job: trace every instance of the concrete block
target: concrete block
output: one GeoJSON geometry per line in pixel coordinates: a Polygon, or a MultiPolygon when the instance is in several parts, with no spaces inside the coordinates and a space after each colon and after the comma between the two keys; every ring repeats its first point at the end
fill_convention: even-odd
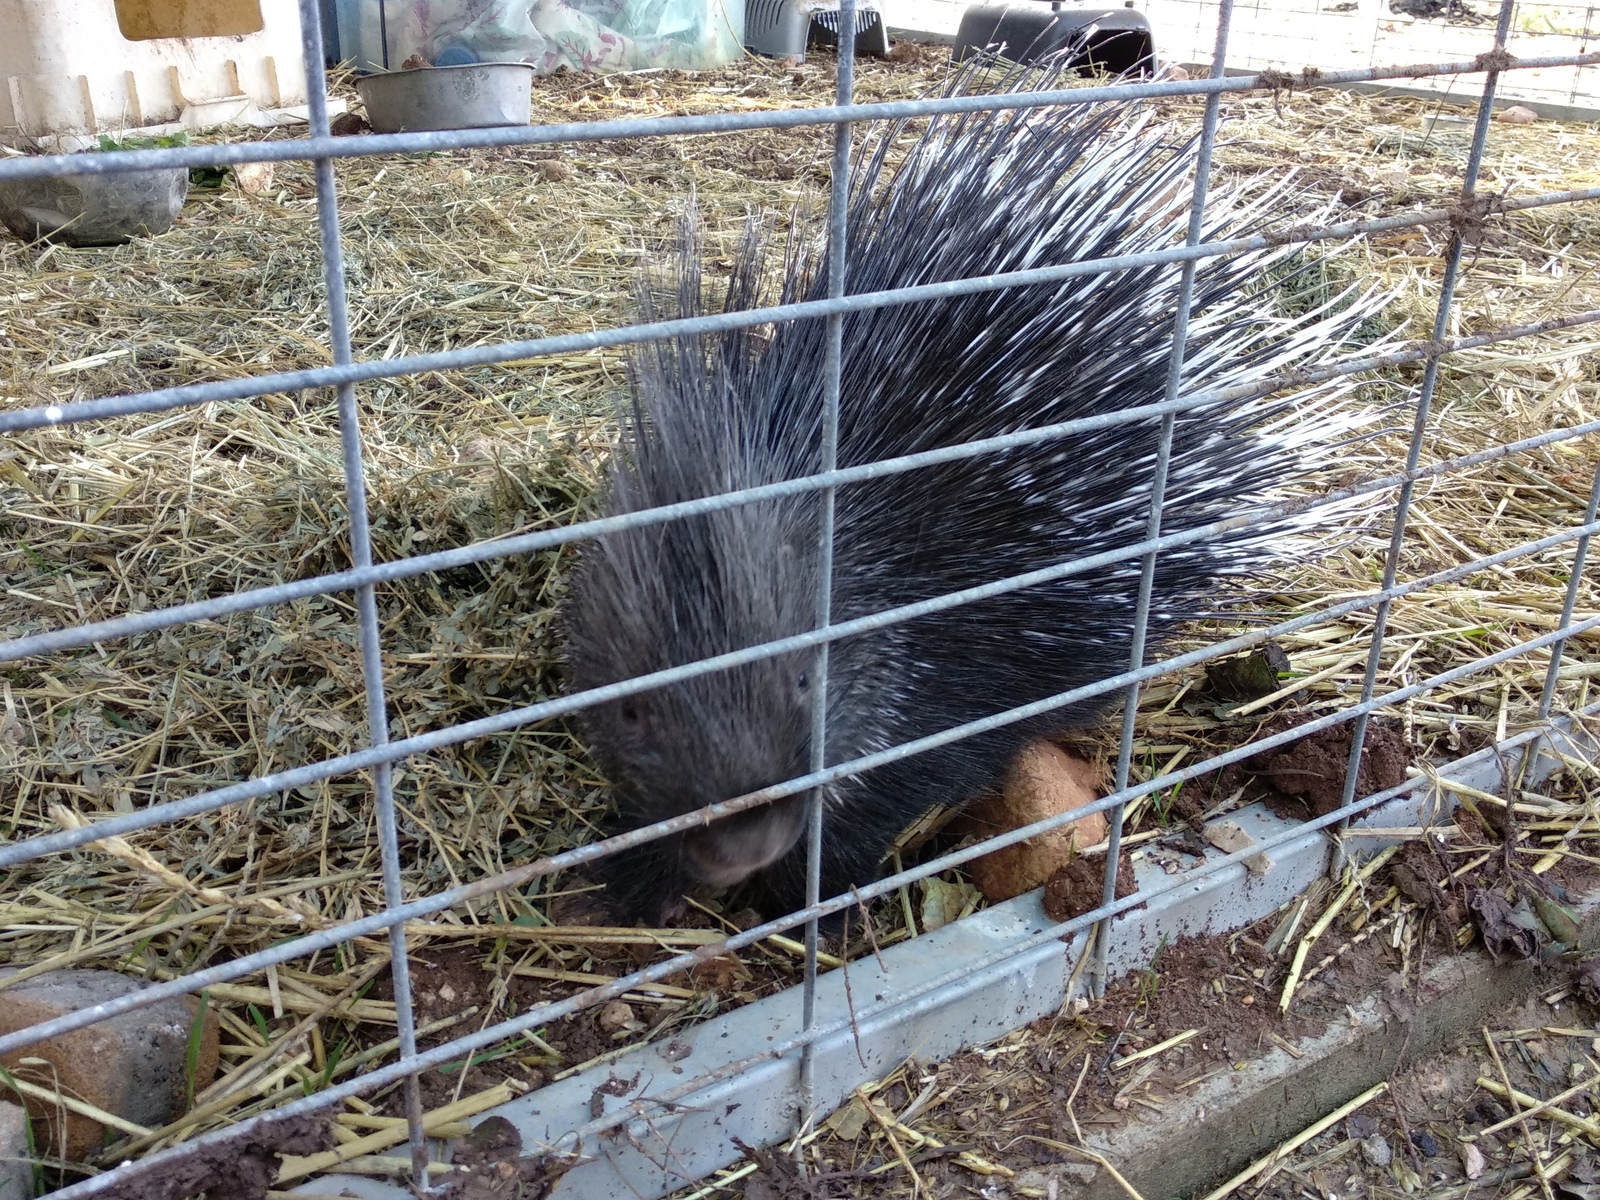
{"type": "MultiPolygon", "coordinates": [[[[141,1126],[157,1128],[182,1114],[190,1094],[189,1043],[199,1002],[191,996],[162,1001],[15,1051],[0,1062],[21,1079],[60,1091],[141,1126]]],[[[0,1033],[8,1033],[138,991],[139,981],[105,970],[70,969],[45,973],[0,990],[0,1033]]],[[[51,1101],[29,1098],[26,1105],[33,1120],[34,1144],[43,1153],[75,1161],[91,1156],[103,1145],[108,1131],[97,1121],[77,1113],[62,1113],[51,1101]]],[[[218,1062],[218,1028],[214,1011],[207,1011],[194,1070],[193,1091],[200,1091],[215,1078],[218,1062]]]]}
{"type": "MultiPolygon", "coordinates": [[[[1358,1000],[1320,1035],[1297,1042],[1298,1057],[1276,1048],[1236,1070],[1207,1080],[1166,1104],[1160,1122],[1148,1126],[1138,1122],[1087,1137],[1090,1148],[1112,1161],[1141,1194],[1152,1198],[1201,1193],[1402,1067],[1443,1050],[1453,1041],[1550,984],[1551,976],[1534,963],[1495,963],[1476,948],[1439,961],[1399,1003],[1379,994],[1358,1000]]],[[[1109,1178],[1098,1178],[1074,1200],[1126,1200],[1126,1194],[1109,1178]]],[[[1585,946],[1600,934],[1600,897],[1591,897],[1582,907],[1585,946]]]]}
{"type": "Polygon", "coordinates": [[[29,1200],[33,1195],[33,1167],[29,1156],[26,1120],[24,1111],[19,1105],[0,1102],[0,1200],[29,1200]]]}

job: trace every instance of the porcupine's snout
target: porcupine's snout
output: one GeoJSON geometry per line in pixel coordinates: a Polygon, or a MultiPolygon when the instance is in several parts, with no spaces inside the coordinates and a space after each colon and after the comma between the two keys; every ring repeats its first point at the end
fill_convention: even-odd
{"type": "Polygon", "coordinates": [[[690,873],[701,881],[715,887],[728,887],[741,882],[778,860],[798,843],[805,826],[805,807],[802,799],[790,797],[754,810],[739,813],[687,834],[683,846],[685,864],[690,873]]]}
{"type": "MultiPolygon", "coordinates": [[[[809,701],[804,656],[785,656],[779,660],[752,663],[596,707],[586,714],[586,727],[606,772],[617,788],[618,810],[614,830],[622,833],[769,788],[806,773],[809,749],[809,701]]],[[[610,897],[621,911],[650,913],[664,901],[670,905],[687,885],[697,882],[721,889],[741,883],[783,858],[802,840],[806,806],[803,797],[788,797],[710,821],[697,821],[686,830],[646,843],[624,859],[596,866],[610,897]]],[[[593,644],[605,650],[610,643],[598,638],[593,644]]]]}

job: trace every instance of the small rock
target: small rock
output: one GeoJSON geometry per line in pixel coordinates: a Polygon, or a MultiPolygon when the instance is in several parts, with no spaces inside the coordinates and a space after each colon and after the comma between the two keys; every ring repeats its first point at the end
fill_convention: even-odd
{"type": "Polygon", "coordinates": [[[1062,1163],[1020,1171],[1010,1182],[1012,1194],[1032,1197],[1071,1196],[1085,1186],[1093,1183],[1098,1175],[1098,1167],[1087,1163],[1062,1163]]]}
{"type": "Polygon", "coordinates": [[[1379,1128],[1376,1119],[1366,1114],[1355,1114],[1348,1119],[1347,1126],[1349,1136],[1357,1140],[1369,1138],[1377,1134],[1379,1128]]]}
{"type": "Polygon", "coordinates": [[[1535,122],[1540,119],[1537,112],[1523,105],[1517,105],[1506,108],[1497,115],[1497,119],[1506,123],[1519,124],[1526,124],[1535,122]]]}
{"type": "Polygon", "coordinates": [[[30,1164],[28,1135],[24,1110],[16,1104],[0,1102],[0,1200],[30,1200],[34,1190],[33,1170],[30,1164]]]}
{"type": "Polygon", "coordinates": [[[630,1005],[620,1000],[612,1000],[601,1009],[597,1021],[601,1030],[609,1034],[619,1032],[635,1022],[635,1013],[630,1005]]]}
{"type": "Polygon", "coordinates": [[[261,196],[271,187],[274,176],[274,166],[271,162],[239,163],[234,169],[233,175],[236,185],[241,192],[250,196],[261,196]]]}
{"type": "Polygon", "coordinates": [[[1504,1107],[1492,1097],[1485,1096],[1480,1098],[1473,1111],[1471,1117],[1476,1123],[1486,1125],[1496,1124],[1508,1115],[1504,1107]]]}
{"type": "Polygon", "coordinates": [[[1600,1005],[1600,958],[1590,958],[1581,962],[1574,968],[1573,983],[1581,998],[1591,1006],[1600,1005]]]}
{"type": "MultiPolygon", "coordinates": [[[[1202,836],[1212,845],[1228,854],[1244,850],[1253,845],[1255,840],[1235,820],[1225,819],[1211,822],[1202,831],[1202,836]]],[[[1242,862],[1250,874],[1257,876],[1267,875],[1274,864],[1266,853],[1258,853],[1245,858],[1242,862]]]]}
{"type": "Polygon", "coordinates": [[[569,164],[558,159],[545,159],[538,162],[538,168],[543,178],[548,181],[564,181],[572,179],[575,174],[574,168],[569,164]]]}
{"type": "MultiPolygon", "coordinates": [[[[1097,799],[1100,773],[1092,764],[1045,741],[1026,748],[1014,763],[1001,793],[981,800],[959,819],[959,831],[974,836],[992,836],[1082,807],[1097,799]]],[[[991,903],[1008,900],[1040,886],[1080,851],[1105,839],[1109,827],[1103,814],[1095,813],[1025,842],[998,850],[968,864],[969,877],[991,903]]]]}
{"type": "MultiPolygon", "coordinates": [[[[216,1075],[218,1060],[218,1026],[214,1008],[207,1011],[190,1080],[189,1045],[198,1004],[193,997],[179,997],[125,1012],[103,1021],[15,1050],[0,1063],[30,1081],[45,1084],[58,1083],[63,1092],[145,1127],[160,1127],[180,1116],[190,1095],[205,1088],[216,1075]],[[47,1068],[18,1068],[21,1058],[45,1059],[47,1068]]],[[[113,971],[68,968],[42,974],[0,991],[0,1033],[8,1033],[139,991],[141,983],[113,971]]],[[[34,1144],[52,1155],[79,1161],[102,1145],[105,1127],[88,1117],[68,1113],[62,1130],[55,1105],[30,1101],[28,1108],[34,1123],[34,1144]]]]}
{"type": "Polygon", "coordinates": [[[1392,1152],[1388,1141],[1380,1135],[1374,1135],[1363,1140],[1360,1145],[1361,1153],[1364,1159],[1372,1166],[1379,1169],[1388,1168],[1392,1159],[1392,1152]]]}
{"type": "Polygon", "coordinates": [[[1476,1180],[1480,1178],[1486,1169],[1486,1161],[1480,1149],[1473,1143],[1458,1143],[1457,1149],[1462,1162],[1464,1172],[1468,1180],[1476,1180]]]}

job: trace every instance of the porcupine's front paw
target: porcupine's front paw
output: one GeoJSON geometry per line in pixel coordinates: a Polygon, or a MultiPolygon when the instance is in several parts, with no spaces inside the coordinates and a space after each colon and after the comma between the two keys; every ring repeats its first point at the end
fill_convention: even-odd
{"type": "Polygon", "coordinates": [[[672,925],[683,917],[687,909],[686,893],[690,882],[682,867],[677,839],[668,837],[610,855],[594,864],[588,871],[596,881],[604,886],[597,899],[617,924],[660,928],[672,925]]]}
{"type": "MultiPolygon", "coordinates": [[[[759,896],[757,907],[770,920],[806,907],[804,847],[800,847],[757,877],[759,896]]],[[[856,931],[862,929],[863,917],[859,906],[852,904],[845,908],[823,915],[818,922],[820,936],[830,941],[840,940],[847,930],[856,931]]],[[[830,864],[825,861],[820,886],[820,897],[822,901],[850,892],[854,885],[828,870],[830,864]]],[[[795,926],[789,933],[795,937],[803,926],[795,926]]]]}

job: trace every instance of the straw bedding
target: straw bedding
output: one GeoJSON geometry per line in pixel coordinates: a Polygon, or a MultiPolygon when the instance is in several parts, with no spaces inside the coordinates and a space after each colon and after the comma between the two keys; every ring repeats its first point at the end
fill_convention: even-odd
{"type": "MultiPolygon", "coordinates": [[[[356,354],[379,358],[622,323],[634,270],[669,239],[681,200],[692,193],[717,253],[752,211],[782,211],[825,190],[830,133],[822,129],[341,162],[337,169],[356,354]]],[[[23,435],[0,442],[0,634],[6,637],[347,567],[337,414],[330,393],[303,393],[23,435]]],[[[365,727],[352,597],[325,597],[0,668],[0,831],[21,838],[359,748],[365,727]]],[[[310,167],[282,163],[262,196],[226,185],[195,196],[170,235],[100,251],[0,243],[0,404],[14,407],[327,363],[310,167]]],[[[382,906],[369,781],[343,778],[24,866],[0,880],[0,966],[91,965],[165,979],[382,906]]],[[[375,557],[386,559],[570,521],[587,511],[622,370],[619,353],[604,351],[509,366],[377,382],[360,388],[375,557]]],[[[555,610],[569,551],[492,561],[379,589],[393,736],[411,735],[553,695],[560,686],[555,610]]],[[[591,839],[604,792],[573,731],[557,723],[492,737],[400,764],[396,779],[408,896],[466,881],[591,839]]],[[[285,1100],[393,1052],[383,944],[373,940],[217,989],[226,1074],[197,1121],[108,1148],[112,1160],[285,1100]]],[[[1338,192],[1363,216],[1449,202],[1458,184],[1465,146],[1421,134],[1420,104],[1324,94],[1230,99],[1220,170],[1249,173],[1301,168],[1306,209],[1338,192]]],[[[562,878],[443,914],[418,934],[420,967],[460,984],[422,986],[439,1038],[710,936],[740,915],[698,907],[699,930],[634,936],[548,926],[562,878]]],[[[453,1121],[603,1052],[785,984],[797,963],[794,944],[780,941],[636,999],[628,1014],[577,1019],[431,1082],[427,1099],[453,1121]]],[[[1489,465],[1419,487],[1402,579],[1580,522],[1597,455],[1587,440],[1489,465]]],[[[1464,355],[1445,368],[1424,463],[1593,417],[1595,335],[1582,329],[1464,355]]],[[[1569,547],[1395,604],[1380,689],[1398,685],[1552,629],[1560,613],[1569,547]]],[[[1600,210],[1566,205],[1509,217],[1470,250],[1453,332],[1465,333],[1597,306],[1600,210]]],[[[1243,742],[1271,715],[1327,712],[1359,689],[1370,612],[1285,639],[1295,673],[1315,677],[1303,695],[1237,715],[1199,700],[1199,671],[1148,689],[1136,762],[1147,773],[1243,742]]],[[[540,81],[535,120],[783,107],[827,97],[832,63],[819,58],[799,69],[755,61],[721,73],[540,81]]],[[[1421,756],[1478,745],[1533,718],[1547,658],[1533,655],[1417,699],[1401,714],[1421,756]]],[[[1341,249],[1298,287],[1374,278],[1401,293],[1393,316],[1420,337],[1430,325],[1447,235],[1430,228],[1341,249]]],[[[1600,134],[1586,127],[1496,126],[1483,188],[1515,194],[1594,184],[1600,134]]],[[[1318,563],[1289,572],[1261,609],[1282,616],[1361,593],[1380,574],[1382,525],[1318,563]]],[[[932,52],[860,68],[860,93],[883,98],[923,94],[943,71],[932,52]]],[[[906,894],[876,910],[878,943],[916,932],[919,897],[906,894]]],[[[1405,412],[1355,471],[1386,473],[1404,459],[1405,412]]],[[[1581,642],[1563,672],[1562,704],[1587,699],[1594,642],[1581,642]]],[[[1375,404],[1403,400],[1421,373],[1407,366],[1368,385],[1375,404]]],[[[1142,806],[1133,831],[1157,829],[1158,810],[1142,806]]],[[[1185,123],[1200,111],[1188,102],[1168,106],[1185,123]]]]}

